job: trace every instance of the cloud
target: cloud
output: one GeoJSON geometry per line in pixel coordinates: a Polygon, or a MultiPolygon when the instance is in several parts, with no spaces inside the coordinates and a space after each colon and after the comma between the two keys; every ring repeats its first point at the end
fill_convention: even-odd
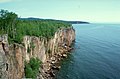
{"type": "Polygon", "coordinates": [[[0,3],[4,3],[13,1],[15,0],[0,0],[0,3]]]}

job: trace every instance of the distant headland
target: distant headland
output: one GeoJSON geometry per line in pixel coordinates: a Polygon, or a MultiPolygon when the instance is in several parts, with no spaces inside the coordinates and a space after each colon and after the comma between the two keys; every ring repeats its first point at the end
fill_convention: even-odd
{"type": "Polygon", "coordinates": [[[81,21],[66,21],[72,24],[91,24],[89,22],[81,21]]]}
{"type": "Polygon", "coordinates": [[[31,17],[27,18],[20,18],[18,19],[25,20],[54,20],[58,21],[67,22],[73,24],[91,24],[89,22],[83,21],[70,21],[60,20],[52,19],[48,19],[38,18],[31,17]]]}

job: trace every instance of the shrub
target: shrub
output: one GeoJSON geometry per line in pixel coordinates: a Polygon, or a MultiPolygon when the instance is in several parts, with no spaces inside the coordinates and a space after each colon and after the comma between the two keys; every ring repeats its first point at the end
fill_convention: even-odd
{"type": "Polygon", "coordinates": [[[30,43],[30,48],[32,48],[32,51],[35,47],[35,46],[33,42],[30,43]]]}
{"type": "Polygon", "coordinates": [[[27,52],[28,53],[32,52],[31,51],[30,47],[28,45],[27,52]]]}
{"type": "Polygon", "coordinates": [[[38,74],[41,63],[41,61],[37,58],[31,58],[29,62],[30,63],[26,63],[25,61],[25,70],[24,68],[25,72],[25,77],[27,78],[31,78],[36,79],[36,78],[38,74]]]}

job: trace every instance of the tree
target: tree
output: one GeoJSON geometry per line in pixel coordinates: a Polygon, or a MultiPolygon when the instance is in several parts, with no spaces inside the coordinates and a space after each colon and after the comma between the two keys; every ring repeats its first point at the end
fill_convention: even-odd
{"type": "Polygon", "coordinates": [[[4,29],[5,33],[12,33],[12,35],[13,35],[15,28],[15,23],[17,18],[18,18],[17,14],[16,14],[12,12],[8,12],[7,10],[3,10],[3,8],[0,12],[0,30],[1,28],[3,32],[4,29]]]}

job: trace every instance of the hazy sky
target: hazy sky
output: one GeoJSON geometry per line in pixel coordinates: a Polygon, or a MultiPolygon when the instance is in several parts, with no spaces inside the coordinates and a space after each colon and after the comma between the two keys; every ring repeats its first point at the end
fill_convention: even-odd
{"type": "Polygon", "coordinates": [[[120,0],[0,0],[0,9],[4,9],[15,12],[16,13],[20,16],[18,17],[30,17],[47,18],[55,19],[70,20],[79,20],[93,22],[119,22],[120,24],[120,0]]]}

